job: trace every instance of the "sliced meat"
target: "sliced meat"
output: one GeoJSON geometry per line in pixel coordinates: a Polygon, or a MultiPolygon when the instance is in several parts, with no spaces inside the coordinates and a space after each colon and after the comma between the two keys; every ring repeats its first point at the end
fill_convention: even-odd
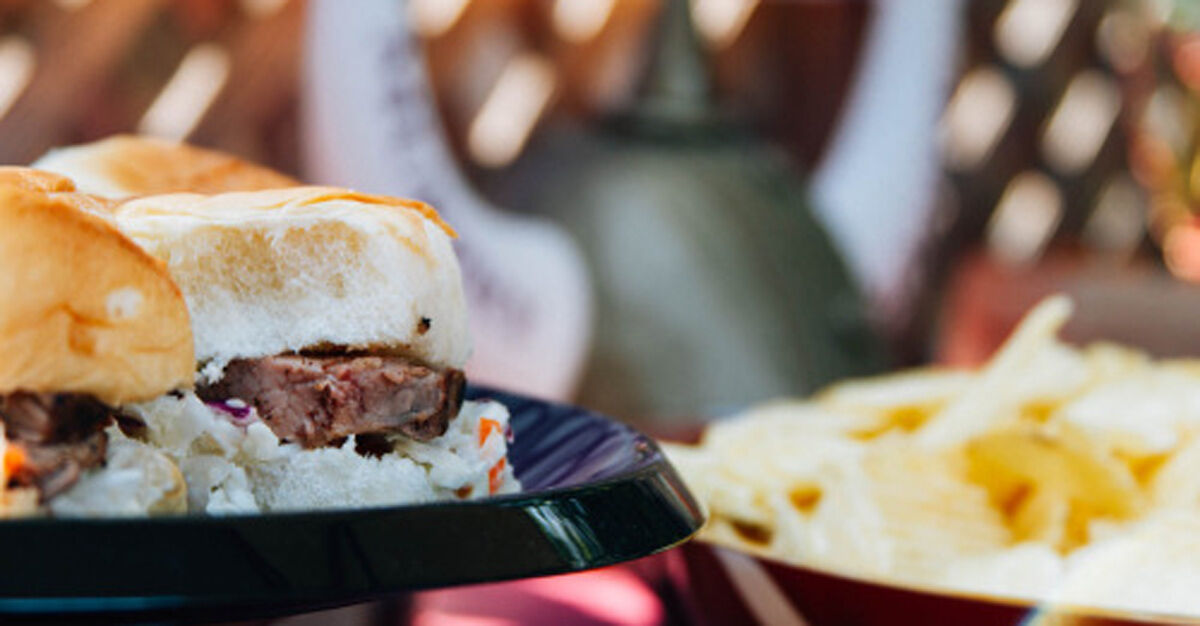
{"type": "Polygon", "coordinates": [[[198,393],[205,401],[220,401],[236,398],[253,405],[261,418],[280,439],[297,443],[309,448],[325,446],[351,435],[390,433],[402,433],[416,440],[427,441],[445,433],[449,421],[461,407],[465,382],[464,374],[458,369],[437,369],[394,356],[326,356],[281,355],[256,359],[234,360],[227,365],[223,379],[214,385],[199,389],[198,393]]]}
{"type": "Polygon", "coordinates": [[[36,486],[43,501],[71,487],[85,470],[103,464],[108,438],[103,428],[112,420],[113,409],[86,394],[38,394],[18,392],[0,396],[0,418],[4,423],[6,436],[10,443],[23,449],[25,460],[9,479],[11,483],[23,486],[36,486]]]}
{"type": "Polygon", "coordinates": [[[91,396],[84,394],[39,394],[19,392],[0,396],[0,418],[4,421],[6,438],[31,442],[65,442],[85,437],[107,425],[113,414],[113,409],[91,396]]]}
{"type": "Polygon", "coordinates": [[[16,442],[25,452],[25,462],[10,478],[14,483],[25,486],[36,485],[42,501],[47,500],[71,487],[77,482],[83,471],[103,464],[105,458],[107,445],[107,435],[104,430],[99,430],[78,441],[50,444],[28,444],[24,442],[16,442]]]}

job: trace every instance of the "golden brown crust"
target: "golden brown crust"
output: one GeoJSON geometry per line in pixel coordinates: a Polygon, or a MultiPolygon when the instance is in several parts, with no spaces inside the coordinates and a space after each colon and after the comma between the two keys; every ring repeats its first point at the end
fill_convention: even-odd
{"type": "Polygon", "coordinates": [[[232,211],[243,214],[280,209],[284,207],[295,210],[326,202],[343,200],[363,204],[363,210],[378,208],[398,210],[397,214],[411,218],[428,220],[453,238],[457,236],[456,232],[444,221],[433,207],[420,201],[386,196],[366,194],[344,188],[321,186],[294,186],[250,192],[234,192],[206,196],[202,194],[188,193],[161,195],[145,200],[137,199],[131,200],[121,206],[117,211],[147,215],[190,215],[196,217],[222,215],[232,211]]]}
{"type": "Polygon", "coordinates": [[[119,203],[118,201],[94,195],[73,192],[68,194],[69,198],[67,201],[77,208],[83,210],[111,221],[114,213],[119,203]]]}
{"type": "Polygon", "coordinates": [[[13,186],[30,191],[53,192],[70,192],[75,191],[75,185],[70,179],[64,176],[50,172],[21,166],[0,166],[0,184],[13,186]]]}
{"type": "Polygon", "coordinates": [[[91,212],[96,199],[71,193],[41,193],[0,184],[0,268],[0,338],[0,394],[16,391],[89,393],[112,405],[153,398],[167,391],[190,386],[194,369],[192,337],[184,299],[163,265],[121,234],[109,220],[91,212]]]}
{"type": "Polygon", "coordinates": [[[70,194],[70,202],[77,207],[103,217],[111,218],[118,201],[89,194],[77,193],[74,182],[69,178],[49,171],[22,166],[0,166],[0,185],[6,185],[29,191],[57,194],[61,193],[70,194]]]}
{"type": "Polygon", "coordinates": [[[84,191],[101,191],[90,189],[86,181],[97,177],[105,182],[105,195],[118,190],[125,196],[133,196],[181,192],[216,193],[231,191],[268,189],[298,185],[298,181],[281,173],[222,152],[154,138],[125,135],[117,135],[94,143],[67,148],[53,152],[42,160],[55,170],[54,163],[66,168],[65,173],[73,176],[84,191]]]}
{"type": "Polygon", "coordinates": [[[417,200],[361,193],[355,191],[330,187],[306,187],[313,196],[304,203],[314,203],[332,199],[350,200],[364,203],[404,208],[418,213],[435,224],[451,237],[456,239],[457,233],[453,228],[441,218],[440,214],[432,206],[417,200]]]}

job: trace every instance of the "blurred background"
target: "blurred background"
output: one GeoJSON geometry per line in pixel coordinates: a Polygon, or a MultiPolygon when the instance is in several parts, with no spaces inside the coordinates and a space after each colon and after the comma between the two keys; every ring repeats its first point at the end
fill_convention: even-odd
{"type": "MultiPolygon", "coordinates": [[[[1106,336],[1165,356],[1200,353],[1200,334],[1191,321],[1200,299],[1200,5],[1186,0],[373,0],[350,4],[321,0],[5,0],[0,3],[0,163],[28,163],[50,148],[124,132],[150,133],[229,151],[310,181],[414,196],[434,203],[464,235],[459,243],[475,325],[474,380],[599,408],[658,432],[673,432],[770,397],[806,394],[833,380],[921,363],[974,364],[986,358],[1030,305],[1051,292],[1068,291],[1080,306],[1066,334],[1076,340],[1106,336]]],[[[668,613],[609,614],[597,623],[655,623],[668,613]]]]}

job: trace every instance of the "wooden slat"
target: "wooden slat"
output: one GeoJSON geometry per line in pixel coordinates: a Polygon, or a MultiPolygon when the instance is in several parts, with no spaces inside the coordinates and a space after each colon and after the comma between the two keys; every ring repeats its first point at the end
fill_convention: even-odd
{"type": "Polygon", "coordinates": [[[304,4],[303,0],[292,0],[276,13],[266,18],[242,20],[222,42],[232,55],[232,69],[226,85],[189,139],[200,144],[220,147],[253,159],[263,159],[265,152],[262,144],[264,129],[271,126],[275,118],[290,109],[298,95],[298,85],[302,51],[304,4]]]}
{"type": "Polygon", "coordinates": [[[37,19],[41,25],[34,43],[37,51],[36,69],[32,81],[7,114],[0,121],[0,163],[27,163],[51,147],[69,140],[69,131],[93,103],[89,100],[99,93],[125,52],[160,8],[163,0],[123,0],[118,1],[93,2],[83,9],[71,12],[62,12],[48,2],[39,4],[37,19]]]}

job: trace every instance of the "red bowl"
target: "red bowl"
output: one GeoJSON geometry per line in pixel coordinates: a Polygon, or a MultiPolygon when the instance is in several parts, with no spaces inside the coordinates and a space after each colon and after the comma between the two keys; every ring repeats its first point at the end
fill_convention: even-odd
{"type": "Polygon", "coordinates": [[[671,575],[686,603],[692,623],[703,626],[761,623],[776,626],[917,626],[940,625],[1010,626],[1023,624],[1065,626],[1145,626],[1149,624],[1196,624],[1200,621],[1174,617],[1062,607],[1039,607],[1030,603],[989,596],[927,590],[860,579],[789,564],[694,540],[671,554],[671,575]]]}

